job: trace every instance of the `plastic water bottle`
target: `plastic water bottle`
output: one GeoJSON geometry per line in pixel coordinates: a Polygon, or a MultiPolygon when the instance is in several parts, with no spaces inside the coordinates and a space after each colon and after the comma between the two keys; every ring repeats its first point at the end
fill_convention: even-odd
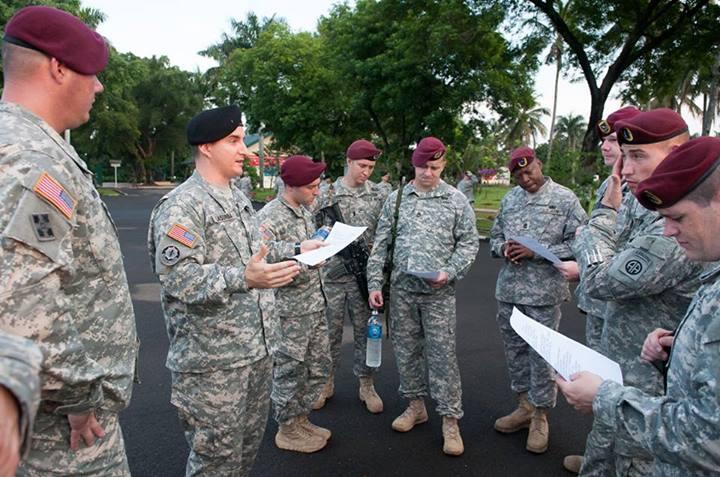
{"type": "Polygon", "coordinates": [[[311,237],[312,240],[319,240],[324,241],[328,236],[331,230],[330,226],[325,225],[327,226],[322,226],[321,228],[317,229],[311,237]]]}
{"type": "Polygon", "coordinates": [[[380,367],[382,358],[382,326],[377,309],[373,310],[371,316],[368,321],[367,330],[366,361],[366,366],[375,368],[380,367]]]}

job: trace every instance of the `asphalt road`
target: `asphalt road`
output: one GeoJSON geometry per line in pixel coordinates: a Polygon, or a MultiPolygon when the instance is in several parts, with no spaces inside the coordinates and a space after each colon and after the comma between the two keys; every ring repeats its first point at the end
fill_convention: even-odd
{"type": "MultiPolygon", "coordinates": [[[[351,370],[351,331],[346,323],[341,369],[336,379],[336,394],[322,410],[313,413],[312,420],[333,430],[333,437],[325,449],[310,456],[277,450],[273,442],[277,424],[270,420],[253,472],[253,476],[454,476],[505,476],[509,477],[571,475],[562,469],[562,456],[582,451],[592,419],[576,414],[560,396],[557,408],[550,414],[550,448],[544,455],[534,455],[525,450],[526,431],[511,435],[498,434],[493,428],[494,420],[514,408],[515,398],[509,387],[504,355],[495,320],[494,287],[500,262],[489,257],[488,245],[482,242],[476,262],[467,277],[459,283],[457,293],[457,348],[463,387],[464,418],[459,422],[466,450],[462,457],[447,457],[442,452],[441,419],[434,411],[434,404],[428,400],[429,421],[406,434],[392,432],[391,422],[406,406],[397,396],[398,377],[390,342],[383,343],[383,363],[375,385],[385,404],[385,411],[378,415],[368,414],[357,398],[357,385],[351,370]]],[[[128,196],[106,198],[118,228],[134,305],[141,344],[140,359],[141,384],[135,385],[132,403],[121,418],[131,470],[135,477],[183,476],[188,449],[174,409],[170,402],[170,375],[164,365],[168,344],[159,299],[159,286],[151,271],[146,246],[147,225],[151,209],[164,192],[156,190],[127,190],[128,196]]],[[[582,341],[584,320],[571,303],[563,307],[562,333],[582,341]]]]}

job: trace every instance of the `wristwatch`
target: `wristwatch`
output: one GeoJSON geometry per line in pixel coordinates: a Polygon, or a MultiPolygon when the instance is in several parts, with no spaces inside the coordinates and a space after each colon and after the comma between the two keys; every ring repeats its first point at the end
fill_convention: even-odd
{"type": "Polygon", "coordinates": [[[296,242],[294,245],[294,249],[295,255],[299,255],[302,253],[301,250],[301,246],[300,242],[296,242]]]}
{"type": "Polygon", "coordinates": [[[599,209],[608,209],[617,212],[617,208],[616,210],[615,208],[602,203],[603,202],[600,202],[597,207],[599,209]]]}

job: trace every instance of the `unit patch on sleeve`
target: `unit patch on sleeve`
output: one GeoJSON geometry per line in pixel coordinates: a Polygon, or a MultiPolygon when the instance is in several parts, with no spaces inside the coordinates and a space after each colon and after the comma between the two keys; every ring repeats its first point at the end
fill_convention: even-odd
{"type": "Polygon", "coordinates": [[[171,266],[175,264],[179,261],[180,257],[180,252],[179,248],[173,245],[169,245],[162,249],[160,259],[163,264],[167,266],[171,266]]]}
{"type": "Polygon", "coordinates": [[[43,172],[33,188],[34,192],[58,210],[68,219],[72,219],[77,203],[77,202],[63,187],[60,183],[50,176],[47,172],[43,172]]]}
{"type": "Polygon", "coordinates": [[[194,247],[197,240],[197,235],[189,230],[189,229],[179,224],[174,224],[170,230],[167,234],[170,238],[190,248],[194,247]]]}
{"type": "Polygon", "coordinates": [[[50,223],[50,219],[48,214],[31,214],[30,220],[31,220],[35,234],[39,241],[51,241],[57,239],[54,233],[50,223]]]}

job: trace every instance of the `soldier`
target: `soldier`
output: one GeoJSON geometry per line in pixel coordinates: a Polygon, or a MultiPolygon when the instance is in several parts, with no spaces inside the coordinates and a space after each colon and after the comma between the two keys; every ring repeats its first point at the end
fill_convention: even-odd
{"type": "Polygon", "coordinates": [[[457,185],[457,189],[465,195],[472,208],[474,206],[475,198],[475,188],[479,182],[477,177],[473,173],[469,171],[465,171],[462,177],[457,185]]]}
{"type": "Polygon", "coordinates": [[[514,307],[544,325],[557,331],[561,317],[560,304],[570,298],[568,284],[552,264],[515,240],[519,236],[528,236],[538,241],[561,259],[573,257],[570,245],[574,238],[576,228],[588,218],[574,193],[543,175],[542,164],[531,148],[524,146],[513,150],[507,167],[518,184],[503,199],[491,231],[491,252],[493,257],[505,259],[497,280],[495,296],[498,302],[497,320],[503,339],[510,376],[512,390],[518,394],[519,406],[513,412],[495,421],[495,430],[504,433],[512,433],[529,427],[526,449],[534,453],[544,453],[548,447],[549,434],[548,413],[556,404],[556,386],[554,382],[554,370],[510,326],[510,317],[514,307]]]}
{"type": "Polygon", "coordinates": [[[381,181],[377,184],[377,188],[382,191],[382,192],[385,196],[389,195],[392,191],[393,189],[392,185],[390,181],[390,175],[391,174],[387,173],[381,177],[381,181]]]}
{"type": "MultiPolygon", "coordinates": [[[[586,315],[586,345],[602,354],[601,341],[602,333],[604,326],[605,301],[591,298],[585,291],[585,282],[580,282],[575,290],[578,306],[582,313],[586,315]]],[[[617,138],[617,133],[614,127],[618,121],[630,118],[640,113],[636,107],[628,106],[615,111],[605,119],[600,121],[597,126],[598,131],[602,139],[601,152],[605,165],[612,169],[614,165],[620,158],[622,154],[617,138]]],[[[557,266],[565,278],[569,281],[576,281],[580,278],[576,261],[565,261],[557,266]]],[[[567,471],[578,473],[582,465],[582,455],[569,455],[564,458],[563,465],[567,471]]],[[[594,210],[599,207],[611,178],[607,177],[596,191],[594,210]]],[[[623,186],[623,195],[627,192],[627,188],[623,186]]],[[[578,249],[579,254],[585,252],[578,249]]]]}
{"type": "Polygon", "coordinates": [[[133,309],[116,230],[108,211],[94,187],[90,170],[61,134],[88,121],[93,101],[103,88],[96,75],[107,65],[108,51],[104,39],[71,14],[50,7],[34,6],[20,9],[6,25],[3,46],[4,87],[0,107],[0,254],[0,330],[35,341],[45,357],[41,366],[42,395],[29,454],[19,468],[18,475],[130,475],[117,414],[129,404],[137,350],[137,341],[133,309]]]}
{"type": "Polygon", "coordinates": [[[665,216],[664,234],[675,239],[692,261],[712,262],[702,277],[702,285],[677,328],[659,328],[649,333],[642,346],[641,355],[642,360],[663,362],[667,371],[667,390],[661,397],[630,385],[622,386],[585,371],[572,376],[570,383],[558,378],[558,385],[569,402],[583,413],[594,412],[594,430],[602,429],[603,434],[615,435],[638,453],[650,454],[655,460],[649,475],[674,477],[719,475],[720,471],[720,407],[718,399],[720,378],[720,330],[718,319],[718,304],[720,300],[720,243],[717,239],[720,231],[720,138],[700,137],[678,147],[657,167],[649,178],[638,183],[635,190],[640,204],[665,216]]]}
{"type": "Polygon", "coordinates": [[[399,213],[395,216],[395,207],[398,191],[394,191],[385,202],[375,236],[375,242],[368,263],[368,285],[370,305],[374,308],[383,307],[383,268],[387,259],[392,225],[397,219],[397,237],[395,241],[389,297],[391,335],[400,378],[400,396],[410,401],[406,410],[392,422],[392,428],[399,432],[408,432],[416,425],[428,421],[424,400],[428,393],[437,401],[437,411],[443,418],[442,430],[444,441],[443,452],[448,455],[460,455],[465,451],[457,422],[463,417],[461,384],[457,360],[455,332],[456,325],[455,290],[456,282],[465,275],[474,262],[479,246],[474,214],[463,194],[442,180],[441,175],[446,164],[444,144],[438,138],[428,137],[420,141],[412,156],[415,180],[403,189],[399,213]],[[435,272],[435,278],[420,278],[408,272],[435,272]]]}
{"type": "Polygon", "coordinates": [[[244,132],[241,111],[235,105],[204,111],[192,118],[187,127],[187,139],[192,148],[196,169],[189,179],[161,199],[152,211],[148,235],[148,246],[153,269],[160,281],[162,303],[170,345],[166,363],[172,375],[171,403],[177,408],[190,449],[185,475],[248,475],[263,437],[269,409],[272,363],[270,355],[278,348],[278,324],[273,310],[274,300],[272,291],[263,289],[280,287],[290,282],[300,271],[293,260],[268,265],[264,259],[268,249],[262,243],[255,214],[250,202],[237,188],[230,186],[231,179],[241,174],[247,150],[243,142],[244,132]]]}
{"type": "MultiPolygon", "coordinates": [[[[281,337],[279,350],[274,357],[272,399],[274,407],[274,416],[279,426],[275,441],[278,448],[297,452],[310,453],[323,449],[331,435],[329,430],[312,424],[308,417],[328,378],[330,363],[327,322],[325,318],[326,301],[319,269],[315,267],[309,268],[303,265],[301,273],[288,285],[276,290],[276,309],[281,325],[281,337]]],[[[273,245],[268,262],[285,260],[299,254],[301,242],[321,246],[322,241],[308,240],[315,230],[314,218],[309,209],[319,192],[320,175],[325,169],[325,164],[313,162],[308,156],[291,156],[282,164],[281,174],[285,187],[282,195],[269,202],[258,214],[261,234],[266,242],[273,245]]]]}
{"type": "Polygon", "coordinates": [[[242,175],[238,182],[238,186],[248,199],[252,199],[253,195],[253,187],[251,178],[247,171],[243,171],[242,175]]]}
{"type": "Polygon", "coordinates": [[[0,331],[0,476],[10,476],[14,475],[21,456],[26,454],[29,449],[31,433],[40,398],[40,384],[38,376],[42,359],[42,354],[37,346],[28,340],[0,331]]]}
{"type": "MultiPolygon", "coordinates": [[[[689,139],[687,125],[677,113],[668,109],[655,109],[614,124],[624,156],[614,166],[613,173],[600,207],[593,212],[588,225],[582,228],[573,246],[585,290],[591,297],[607,301],[604,329],[601,346],[607,356],[620,364],[626,385],[637,387],[647,393],[658,395],[663,391],[663,377],[652,365],[638,358],[646,333],[657,327],[675,329],[698,286],[699,265],[691,263],[675,241],[662,235],[664,220],[658,213],[643,208],[632,194],[621,195],[621,175],[631,192],[635,193],[639,182],[647,178],[670,152],[689,139]]],[[[648,453],[639,453],[621,436],[604,433],[602,427],[594,427],[587,439],[584,463],[580,475],[650,475],[652,459],[648,453]]]]}
{"type": "MultiPolygon", "coordinates": [[[[375,390],[373,377],[377,369],[365,366],[367,322],[371,311],[368,305],[365,277],[366,263],[347,263],[354,258],[347,253],[332,257],[324,268],[323,275],[328,302],[327,315],[332,363],[329,380],[314,408],[319,410],[334,393],[334,376],[339,366],[344,320],[348,315],[353,328],[353,372],[359,381],[359,398],[371,413],[380,413],[383,409],[383,402],[375,390]]],[[[341,217],[331,217],[352,226],[365,226],[368,230],[353,244],[367,257],[372,244],[379,215],[387,194],[369,179],[382,152],[369,141],[361,139],[350,144],[346,153],[347,173],[335,181],[326,194],[321,195],[316,203],[320,223],[332,225],[332,220],[326,217],[327,208],[338,207],[341,217]]]]}

